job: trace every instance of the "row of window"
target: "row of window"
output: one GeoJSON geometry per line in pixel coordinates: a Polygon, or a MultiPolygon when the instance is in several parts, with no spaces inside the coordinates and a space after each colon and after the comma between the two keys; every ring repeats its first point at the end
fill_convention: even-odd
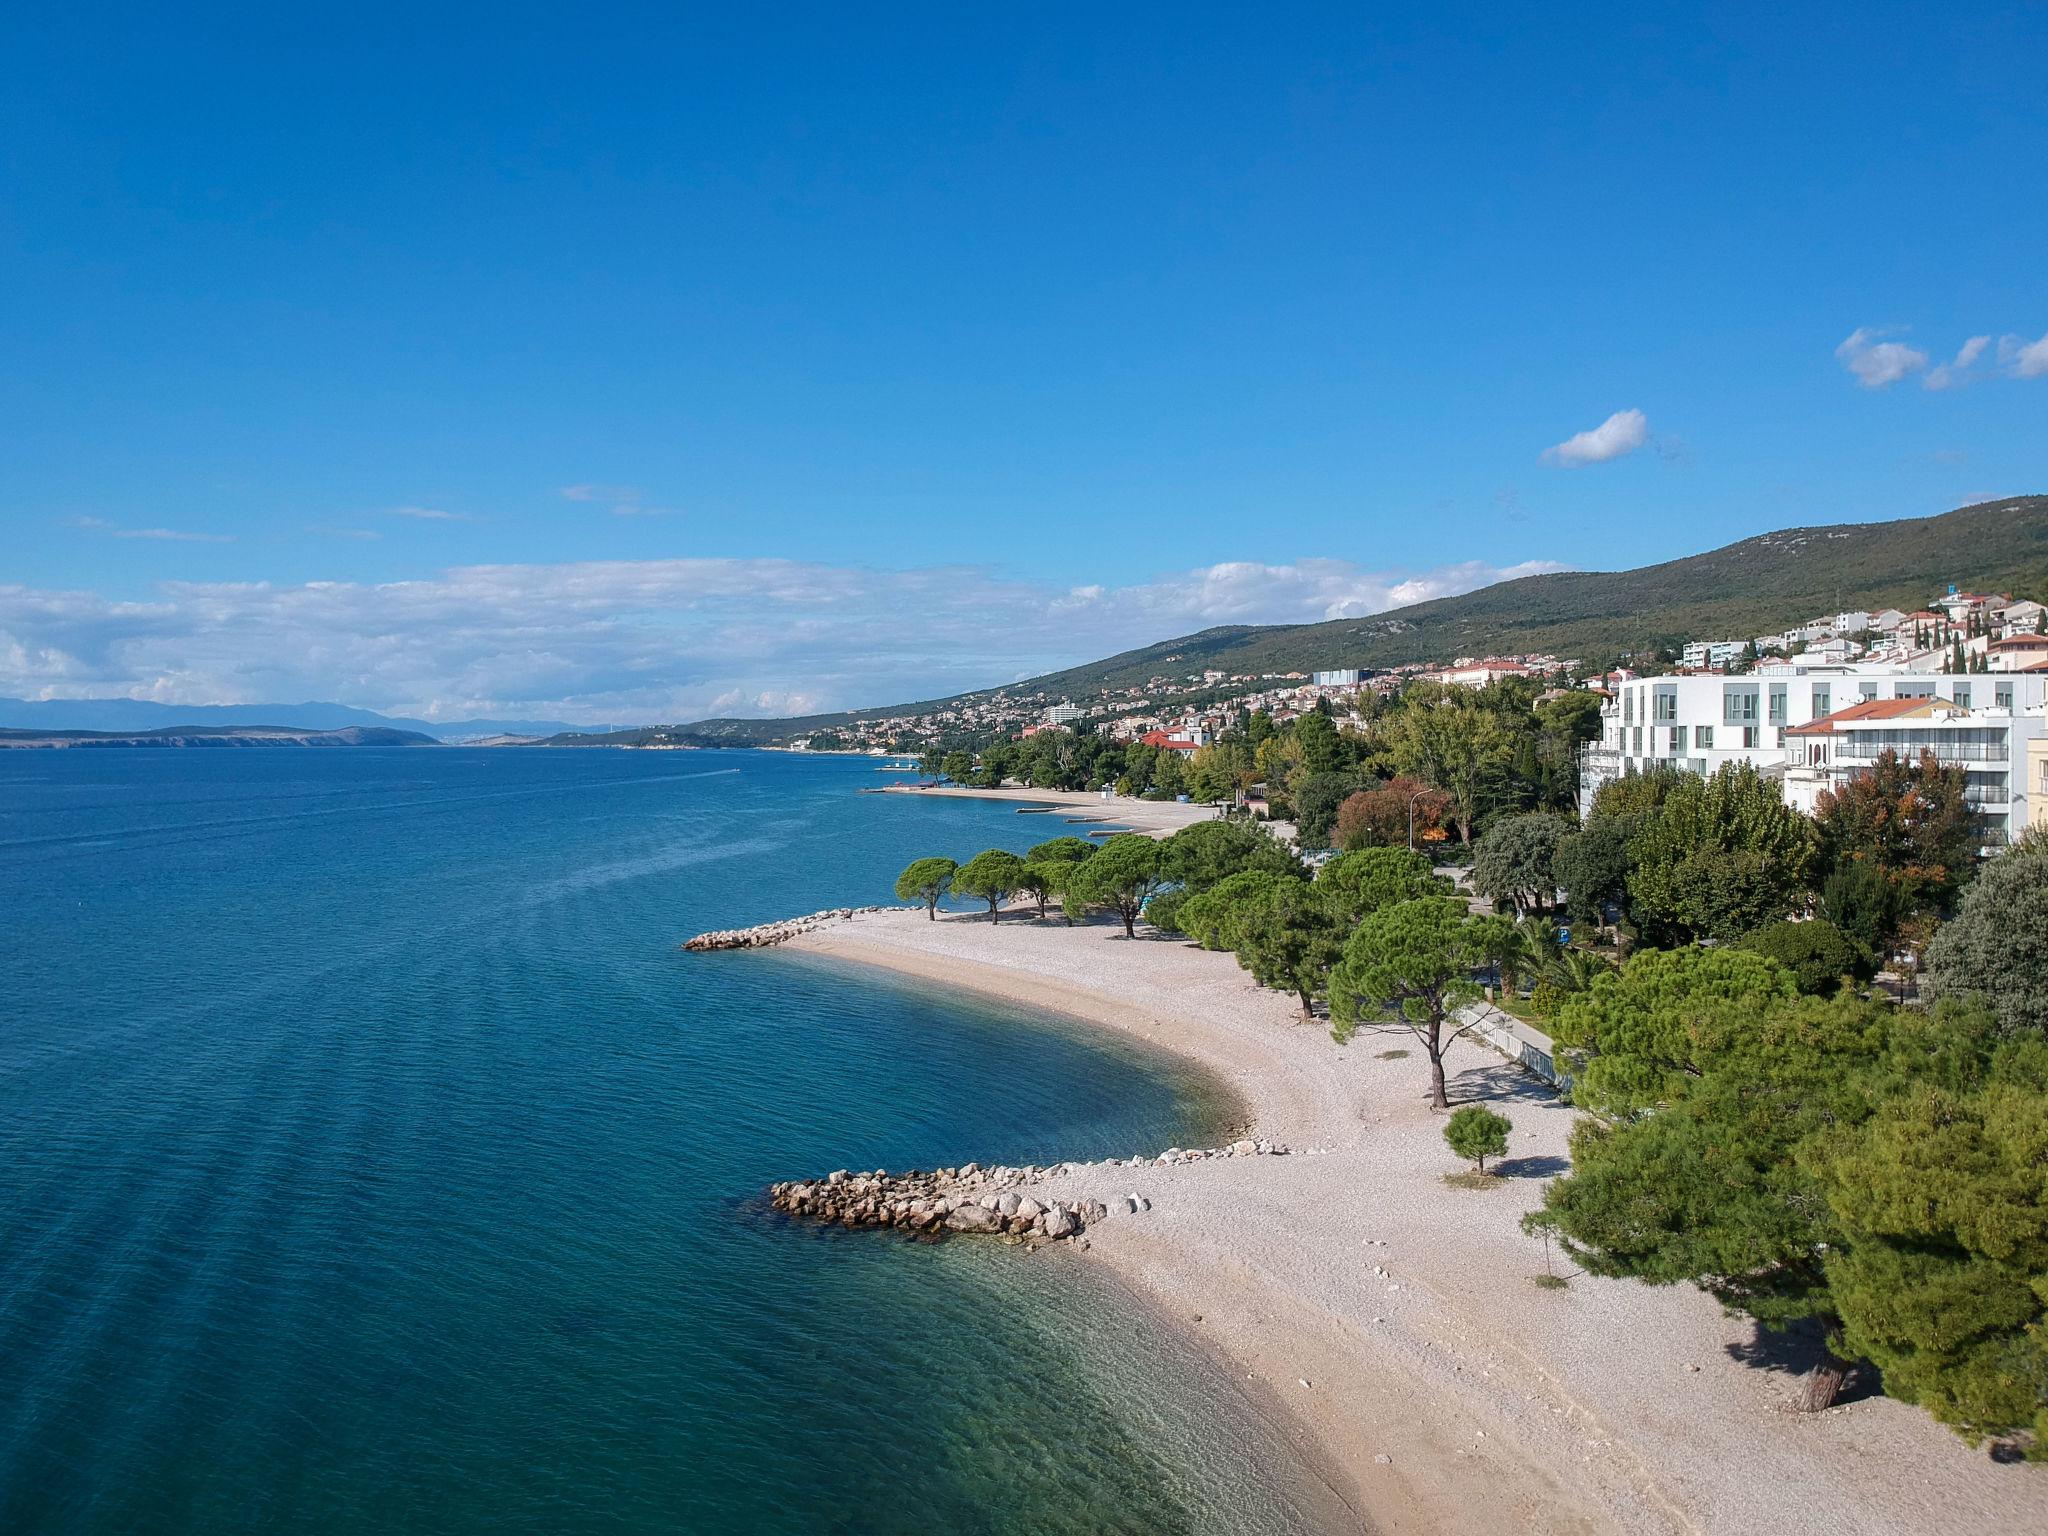
{"type": "MultiPolygon", "coordinates": [[[[1758,684],[1724,684],[1722,724],[1746,725],[1758,722],[1764,696],[1758,684]]],[[[1899,698],[1947,697],[1962,708],[1972,708],[1976,689],[1968,682],[1931,679],[1924,681],[1900,681],[1894,685],[1893,696],[1899,698]]],[[[1675,724],[1677,717],[1677,687],[1669,684],[1655,684],[1646,705],[1645,721],[1659,725],[1675,724]]],[[[1790,684],[1773,682],[1768,689],[1768,723],[1781,728],[1790,724],[1789,701],[1790,684]]],[[[1833,712],[1832,683],[1811,683],[1809,719],[1820,719],[1833,712]]],[[[2009,681],[1992,683],[1991,706],[2004,711],[2014,708],[2014,687],[2009,681]]],[[[1623,724],[1636,724],[1638,689],[1624,689],[1622,696],[1623,724]]],[[[1880,698],[1877,682],[1857,683],[1858,700],[1867,703],[1880,698]]]]}

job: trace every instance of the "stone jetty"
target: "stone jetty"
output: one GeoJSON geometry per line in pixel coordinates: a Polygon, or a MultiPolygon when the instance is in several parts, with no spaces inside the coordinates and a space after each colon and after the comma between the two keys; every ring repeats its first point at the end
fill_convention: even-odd
{"type": "Polygon", "coordinates": [[[768,1190],[773,1208],[795,1219],[850,1228],[889,1228],[932,1239],[963,1233],[1057,1240],[1078,1237],[1090,1226],[1119,1213],[1136,1215],[1150,1209],[1150,1198],[1134,1192],[1113,1202],[1041,1198],[1030,1191],[1047,1180],[1107,1169],[1142,1171],[1235,1157],[1287,1155],[1287,1147],[1249,1137],[1217,1149],[1171,1149],[1155,1156],[1042,1166],[983,1166],[974,1162],[955,1168],[904,1172],[836,1170],[822,1179],[776,1183],[768,1190]]]}
{"type": "Polygon", "coordinates": [[[689,939],[682,947],[689,951],[715,951],[768,947],[782,943],[835,921],[848,920],[860,915],[892,910],[884,905],[832,909],[746,928],[706,932],[689,939]]]}

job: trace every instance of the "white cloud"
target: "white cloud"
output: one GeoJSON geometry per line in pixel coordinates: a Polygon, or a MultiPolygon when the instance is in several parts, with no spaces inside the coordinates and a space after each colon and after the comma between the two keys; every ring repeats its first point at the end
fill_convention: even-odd
{"type": "Polygon", "coordinates": [[[663,517],[676,515],[672,509],[646,505],[640,488],[629,485],[577,484],[560,488],[560,494],[567,500],[580,503],[609,503],[612,515],[620,517],[663,517]]]}
{"type": "Polygon", "coordinates": [[[1927,372],[1922,381],[1924,387],[1931,390],[1943,390],[1967,382],[1969,371],[1983,354],[1991,339],[1987,334],[1968,338],[1950,363],[1936,366],[1927,372]]]}
{"type": "Polygon", "coordinates": [[[1835,355],[1866,389],[1884,388],[1926,367],[1929,361],[1928,354],[1899,342],[1879,340],[1890,332],[1868,327],[1859,327],[1836,348],[1835,355]]]}
{"type": "Polygon", "coordinates": [[[131,528],[119,527],[97,517],[80,516],[67,519],[68,525],[79,529],[98,532],[118,539],[222,544],[235,542],[234,536],[222,534],[163,528],[131,528]]]}
{"type": "Polygon", "coordinates": [[[414,520],[456,522],[478,522],[483,520],[474,514],[417,506],[403,506],[392,509],[390,515],[414,520]]]}
{"type": "Polygon", "coordinates": [[[1649,422],[1641,410],[1631,408],[1614,413],[1596,427],[1576,434],[1565,441],[1546,450],[1542,456],[1546,462],[1569,468],[1609,461],[1632,452],[1641,447],[1649,439],[1649,422]]]}
{"type": "Polygon", "coordinates": [[[722,712],[777,714],[883,704],[946,694],[1093,659],[1215,624],[1297,622],[1362,615],[1559,566],[1544,561],[1500,569],[1476,561],[1422,573],[1372,573],[1345,561],[1231,562],[1127,586],[1055,589],[966,568],[881,571],[777,560],[679,559],[455,567],[431,579],[375,584],[163,583],[148,602],[118,602],[95,593],[0,586],[0,693],[37,697],[127,696],[196,703],[322,698],[426,718],[518,714],[586,720],[679,721],[722,712]]]}
{"type": "Polygon", "coordinates": [[[2048,376],[2048,332],[2038,339],[2031,341],[2016,335],[2005,335],[1999,343],[1999,362],[2007,373],[2015,378],[2028,379],[2048,376]]]}

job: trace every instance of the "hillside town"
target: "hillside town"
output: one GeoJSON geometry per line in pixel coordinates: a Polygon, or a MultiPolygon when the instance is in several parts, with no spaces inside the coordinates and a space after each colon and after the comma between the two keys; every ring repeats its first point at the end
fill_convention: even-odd
{"type": "Polygon", "coordinates": [[[1599,734],[1580,749],[1578,799],[1583,813],[1606,782],[1660,764],[1704,775],[1730,763],[1747,763],[1780,785],[1789,802],[1810,813],[1822,792],[1838,788],[1886,749],[1968,765],[1971,801],[1984,817],[1987,846],[2000,846],[2028,825],[2027,801],[2048,796],[2048,609],[2034,599],[1951,587],[1916,610],[1833,611],[1776,633],[1693,641],[1630,665],[1590,670],[1575,658],[1536,654],[1457,658],[1446,665],[1385,669],[1337,668],[1254,675],[1209,668],[1100,691],[1092,698],[1054,697],[1019,686],[965,698],[928,711],[867,719],[809,740],[807,747],[910,753],[1032,739],[1046,731],[1066,730],[1191,758],[1255,713],[1280,727],[1310,711],[1327,714],[1339,726],[1361,727],[1379,705],[1418,683],[1476,690],[1515,679],[1548,691],[1586,691],[1600,697],[1599,734]]]}

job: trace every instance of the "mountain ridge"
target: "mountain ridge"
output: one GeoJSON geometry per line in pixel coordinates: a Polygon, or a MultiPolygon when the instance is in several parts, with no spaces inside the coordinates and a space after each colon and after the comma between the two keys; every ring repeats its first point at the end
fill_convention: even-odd
{"type": "Polygon", "coordinates": [[[1778,630],[1826,612],[1922,607],[1949,583],[2002,590],[2022,586],[2048,599],[2048,496],[2036,494],[1972,504],[1933,516],[1868,523],[1822,524],[1775,530],[1707,551],[1619,572],[1578,571],[1537,574],[1368,616],[1300,624],[1216,626],[1017,682],[919,702],[790,718],[720,718],[609,735],[584,731],[550,739],[556,745],[607,743],[658,731],[676,744],[739,746],[790,740],[859,721],[936,710],[996,696],[1073,696],[1143,682],[1151,676],[1209,667],[1256,674],[1347,667],[1385,668],[1491,654],[1548,653],[1566,657],[1652,649],[1693,639],[1740,639],[1778,630]]]}

